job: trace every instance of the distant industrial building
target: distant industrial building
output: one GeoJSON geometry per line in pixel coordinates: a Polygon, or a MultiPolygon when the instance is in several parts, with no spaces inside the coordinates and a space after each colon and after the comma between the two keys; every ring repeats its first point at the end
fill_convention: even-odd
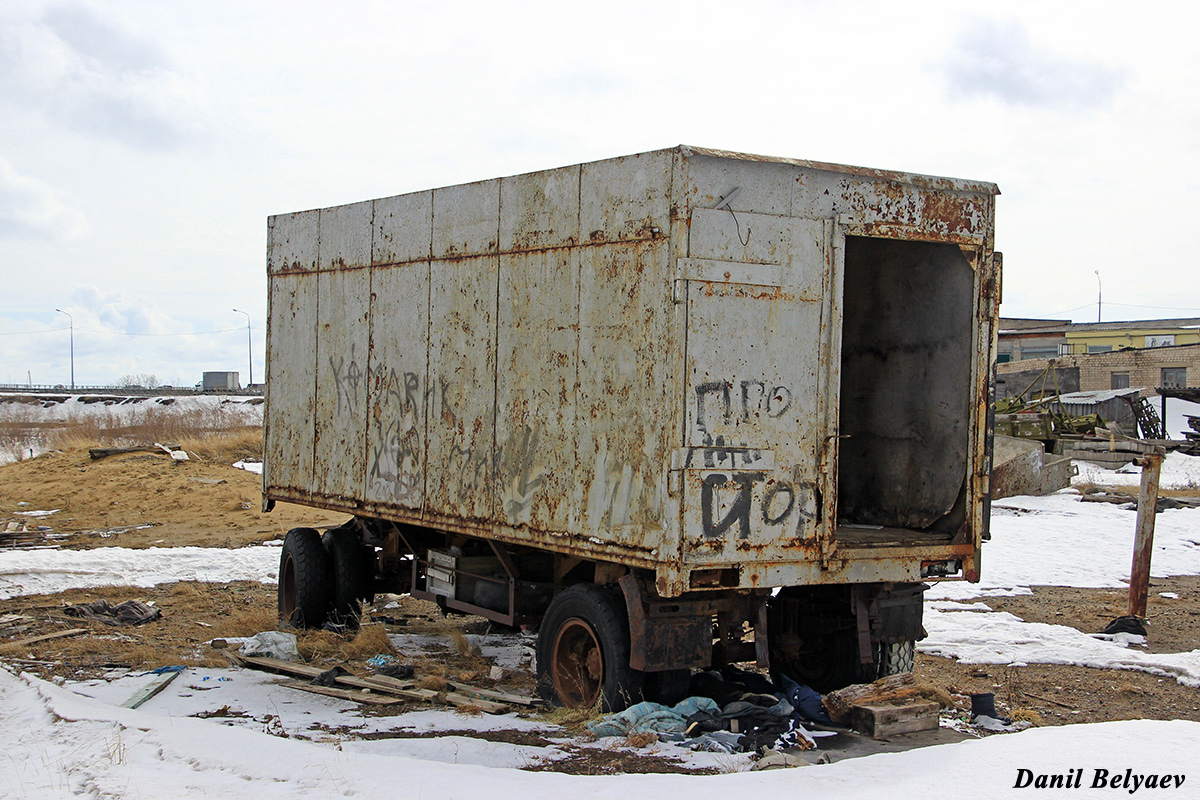
{"type": "Polygon", "coordinates": [[[1068,321],[1001,318],[998,340],[997,398],[1018,395],[1036,381],[1034,394],[1086,392],[1140,388],[1143,395],[1156,394],[1160,390],[1177,390],[1200,384],[1200,318],[1186,318],[1098,323],[1072,323],[1068,321]]]}
{"type": "Polygon", "coordinates": [[[240,376],[239,372],[222,372],[213,371],[209,372],[204,372],[200,388],[204,391],[239,391],[241,387],[240,384],[240,376]]]}

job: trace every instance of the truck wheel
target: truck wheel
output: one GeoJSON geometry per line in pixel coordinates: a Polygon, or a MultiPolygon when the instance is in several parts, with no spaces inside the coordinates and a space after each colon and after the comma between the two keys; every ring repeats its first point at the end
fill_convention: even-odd
{"type": "Polygon", "coordinates": [[[318,532],[310,528],[295,528],[286,534],[282,548],[278,581],[278,602],[279,618],[282,623],[296,627],[320,627],[325,621],[329,597],[328,590],[329,560],[318,532]]]}
{"type": "Polygon", "coordinates": [[[335,529],[327,532],[322,541],[329,563],[329,599],[330,605],[329,620],[354,627],[358,626],[360,614],[359,601],[370,599],[371,566],[367,551],[354,531],[343,529],[335,529]]]}
{"type": "Polygon", "coordinates": [[[644,672],[644,687],[643,696],[647,700],[669,706],[673,706],[689,696],[691,680],[691,670],[686,668],[656,672],[644,672]]]}
{"type": "Polygon", "coordinates": [[[552,600],[539,630],[536,650],[539,691],[544,698],[557,705],[580,709],[599,707],[606,712],[621,710],[641,698],[643,673],[629,667],[630,646],[627,616],[621,600],[615,592],[590,584],[580,584],[568,588],[552,600]]]}
{"type": "Polygon", "coordinates": [[[883,677],[913,672],[915,660],[915,641],[910,640],[897,643],[880,642],[876,646],[877,677],[883,677]]]}
{"type": "Polygon", "coordinates": [[[874,681],[876,674],[876,664],[862,664],[859,656],[857,630],[842,630],[825,634],[805,643],[798,653],[785,653],[773,647],[770,659],[772,670],[783,673],[799,684],[806,685],[823,694],[854,684],[874,681]]]}

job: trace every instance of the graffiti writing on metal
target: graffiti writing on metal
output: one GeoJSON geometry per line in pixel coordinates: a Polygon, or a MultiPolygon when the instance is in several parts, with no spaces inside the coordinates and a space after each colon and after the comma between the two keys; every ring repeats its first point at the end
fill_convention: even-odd
{"type": "Polygon", "coordinates": [[[354,352],[356,346],[351,343],[349,364],[344,356],[329,356],[329,365],[332,370],[337,397],[337,414],[341,414],[344,406],[348,412],[353,413],[356,409],[359,385],[367,376],[357,363],[354,352]]]}
{"type": "Polygon", "coordinates": [[[808,483],[792,483],[773,478],[764,472],[740,472],[736,473],[716,473],[705,475],[701,483],[701,523],[704,537],[710,539],[721,538],[734,529],[738,539],[749,539],[755,515],[766,526],[777,526],[789,523],[790,518],[795,517],[795,531],[797,536],[804,536],[806,524],[816,519],[816,500],[815,487],[808,483]],[[719,492],[734,491],[733,499],[722,504],[719,492]]]}
{"type": "Polygon", "coordinates": [[[738,421],[749,422],[752,414],[765,413],[768,417],[779,418],[792,406],[793,394],[786,385],[772,385],[764,381],[748,379],[738,381],[739,392],[734,393],[734,383],[715,380],[696,385],[696,426],[701,430],[709,430],[713,423],[730,423],[738,421]]]}
{"type": "Polygon", "coordinates": [[[395,501],[407,505],[419,505],[422,495],[421,475],[422,445],[419,425],[422,414],[419,376],[411,372],[399,372],[389,367],[379,367],[370,376],[376,387],[375,415],[370,424],[368,478],[371,483],[395,501]]]}

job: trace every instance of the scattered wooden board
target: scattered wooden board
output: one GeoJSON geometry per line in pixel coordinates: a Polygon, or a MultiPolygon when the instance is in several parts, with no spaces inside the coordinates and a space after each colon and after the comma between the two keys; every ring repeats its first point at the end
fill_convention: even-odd
{"type": "Polygon", "coordinates": [[[541,699],[522,695],[518,695],[494,690],[475,687],[456,681],[448,681],[447,685],[458,693],[473,697],[478,697],[499,702],[528,706],[538,705],[542,703],[541,699]]]}
{"type": "Polygon", "coordinates": [[[181,674],[182,670],[163,673],[155,676],[153,680],[123,703],[120,707],[131,709],[136,709],[161,691],[181,674]]]}
{"type": "MultiPolygon", "coordinates": [[[[384,676],[360,677],[349,675],[335,677],[335,683],[361,689],[369,689],[413,700],[447,703],[459,706],[474,706],[487,713],[502,713],[510,710],[507,704],[450,691],[440,692],[428,689],[419,689],[412,681],[402,681],[384,676]]],[[[261,669],[312,679],[326,671],[318,667],[266,657],[255,657],[229,653],[229,658],[236,663],[261,669]]]]}
{"type": "Polygon", "coordinates": [[[362,703],[378,705],[391,705],[403,703],[405,699],[398,697],[386,697],[373,693],[369,690],[365,691],[354,691],[317,685],[307,682],[291,679],[281,681],[279,685],[328,696],[336,697],[362,703]]]}
{"type": "Polygon", "coordinates": [[[81,629],[77,628],[33,637],[3,644],[0,644],[0,652],[15,650],[30,644],[56,639],[76,636],[88,633],[88,629],[81,629]]]}
{"type": "MultiPolygon", "coordinates": [[[[89,449],[89,456],[94,460],[98,460],[109,456],[116,455],[143,452],[155,453],[162,452],[162,445],[151,445],[128,447],[96,448],[89,449]]],[[[167,445],[173,449],[177,449],[179,445],[167,445]]]]}

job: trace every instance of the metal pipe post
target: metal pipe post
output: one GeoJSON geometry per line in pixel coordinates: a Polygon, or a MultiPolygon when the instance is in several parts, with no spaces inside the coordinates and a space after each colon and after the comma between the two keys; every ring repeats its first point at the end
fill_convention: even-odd
{"type": "Polygon", "coordinates": [[[1163,452],[1159,450],[1146,455],[1139,463],[1143,467],[1139,495],[1134,550],[1129,589],[1129,615],[1144,619],[1146,614],[1153,540],[1163,452]]]}
{"type": "Polygon", "coordinates": [[[253,384],[252,357],[252,347],[251,318],[249,313],[236,309],[232,309],[234,312],[244,314],[247,318],[248,361],[248,377],[247,388],[253,384]]]}
{"type": "Polygon", "coordinates": [[[73,392],[75,389],[75,376],[74,367],[73,344],[73,317],[71,314],[60,309],[56,309],[57,313],[62,313],[68,316],[70,329],[70,356],[71,386],[73,392]]]}

